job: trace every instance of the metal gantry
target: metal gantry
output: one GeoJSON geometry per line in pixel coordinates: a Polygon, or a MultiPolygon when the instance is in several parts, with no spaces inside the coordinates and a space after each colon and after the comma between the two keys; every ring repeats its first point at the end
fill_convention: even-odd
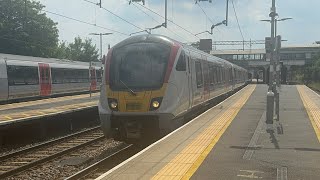
{"type": "MultiPolygon", "coordinates": [[[[195,34],[195,36],[205,33],[207,33],[211,35],[213,35],[213,29],[218,26],[223,25],[228,26],[228,11],[229,0],[226,0],[226,15],[225,20],[222,21],[218,23],[212,25],[211,27],[211,31],[208,31],[208,30],[195,34]]],[[[212,2],[211,0],[196,0],[195,3],[197,4],[198,2],[205,1],[209,1],[209,3],[213,3],[212,2]]],[[[205,14],[207,17],[207,15],[203,9],[200,7],[202,6],[199,6],[202,10],[205,14]]],[[[211,19],[209,19],[212,23],[213,23],[211,19]]]]}
{"type": "Polygon", "coordinates": [[[106,35],[110,35],[114,33],[90,33],[90,35],[96,35],[100,36],[100,59],[101,61],[103,56],[102,53],[102,36],[106,35]]]}
{"type": "MultiPolygon", "coordinates": [[[[134,34],[142,33],[143,32],[148,32],[146,33],[151,34],[151,31],[155,29],[157,29],[163,27],[167,28],[167,9],[168,7],[167,0],[165,0],[165,18],[164,16],[165,22],[161,24],[151,28],[147,28],[147,29],[136,32],[131,33],[130,36],[134,34]]],[[[144,6],[145,4],[145,0],[131,0],[129,1],[129,5],[133,2],[142,2],[144,6]]]]}

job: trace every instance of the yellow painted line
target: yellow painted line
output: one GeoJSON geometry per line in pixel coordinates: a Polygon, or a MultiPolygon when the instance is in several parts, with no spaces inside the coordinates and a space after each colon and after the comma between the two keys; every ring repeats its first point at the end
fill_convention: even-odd
{"type": "MultiPolygon", "coordinates": [[[[320,142],[320,110],[318,106],[313,102],[314,98],[313,101],[306,92],[306,87],[303,85],[297,85],[297,88],[303,103],[308,115],[315,132],[319,142],[320,142]]],[[[318,98],[317,100],[319,100],[318,98]]]]}
{"type": "Polygon", "coordinates": [[[94,101],[88,103],[88,102],[77,104],[78,108],[74,108],[75,105],[68,105],[57,107],[46,109],[39,110],[35,111],[33,110],[17,113],[8,114],[4,116],[1,116],[0,114],[0,122],[2,121],[6,121],[10,120],[14,121],[18,120],[22,120],[28,118],[44,117],[50,115],[66,112],[72,110],[82,109],[87,107],[91,107],[95,105],[97,105],[98,101],[94,101]],[[35,114],[35,113],[39,115],[29,115],[31,114],[35,114]]]}
{"type": "Polygon", "coordinates": [[[9,120],[11,120],[13,119],[9,116],[3,116],[9,120]]]}
{"type": "Polygon", "coordinates": [[[247,101],[257,85],[249,85],[238,100],[234,103],[227,109],[223,112],[219,116],[212,120],[213,122],[202,132],[189,144],[177,155],[156,174],[152,179],[186,179],[190,179],[191,177],[200,166],[204,160],[211,151],[220,138],[236,116],[240,110],[247,101]]]}
{"type": "Polygon", "coordinates": [[[26,117],[30,117],[30,115],[25,113],[21,113],[22,115],[26,117]]]}
{"type": "Polygon", "coordinates": [[[40,111],[37,111],[36,113],[41,115],[45,115],[45,113],[40,111]]]}
{"type": "MultiPolygon", "coordinates": [[[[17,103],[8,104],[0,105],[0,110],[5,110],[10,109],[23,107],[37,105],[45,104],[49,103],[60,102],[68,100],[72,100],[84,98],[91,96],[88,94],[82,94],[80,95],[66,96],[54,98],[45,99],[33,101],[29,101],[25,102],[17,103]]],[[[101,93],[93,93],[92,96],[93,97],[97,96],[101,93]]]]}

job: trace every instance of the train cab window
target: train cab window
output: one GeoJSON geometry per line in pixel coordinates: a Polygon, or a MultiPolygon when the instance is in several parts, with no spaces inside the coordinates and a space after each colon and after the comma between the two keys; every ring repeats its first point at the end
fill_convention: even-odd
{"type": "Polygon", "coordinates": [[[176,65],[176,70],[179,71],[186,71],[186,62],[185,53],[182,51],[179,57],[178,61],[176,65]]]}
{"type": "Polygon", "coordinates": [[[202,70],[201,63],[199,62],[195,62],[196,76],[197,88],[199,88],[203,87],[203,81],[202,70]]]}
{"type": "Polygon", "coordinates": [[[143,91],[161,88],[163,84],[167,77],[165,75],[166,73],[168,60],[170,59],[170,46],[164,45],[166,44],[148,42],[144,43],[140,42],[141,43],[133,43],[122,46],[118,48],[113,49],[112,54],[110,67],[109,78],[110,88],[114,90],[128,90],[128,88],[137,91],[143,91]]]}

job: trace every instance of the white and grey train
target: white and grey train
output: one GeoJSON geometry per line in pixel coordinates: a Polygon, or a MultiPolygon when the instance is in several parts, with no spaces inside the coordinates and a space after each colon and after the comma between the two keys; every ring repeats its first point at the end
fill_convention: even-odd
{"type": "Polygon", "coordinates": [[[89,71],[89,63],[74,61],[48,58],[44,58],[25,56],[6,54],[0,54],[0,102],[4,102],[12,100],[34,97],[41,97],[74,93],[89,91],[94,91],[100,88],[97,84],[100,84],[102,77],[102,71],[101,67],[93,67],[89,71]]]}
{"type": "Polygon", "coordinates": [[[106,136],[119,136],[124,139],[139,138],[146,131],[158,132],[164,134],[169,132],[176,128],[177,122],[181,122],[187,114],[200,107],[204,106],[217,97],[230,92],[245,85],[248,79],[247,70],[240,67],[220,58],[216,57],[184,44],[161,35],[139,35],[127,39],[117,44],[109,51],[105,61],[105,73],[102,84],[99,105],[99,111],[102,128],[106,136]]]}

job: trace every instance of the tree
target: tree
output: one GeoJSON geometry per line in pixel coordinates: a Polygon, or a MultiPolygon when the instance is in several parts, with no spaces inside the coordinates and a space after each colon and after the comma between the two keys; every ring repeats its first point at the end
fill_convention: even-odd
{"type": "Polygon", "coordinates": [[[26,0],[0,0],[0,52],[5,53],[25,55],[33,56],[48,57],[53,56],[56,50],[58,43],[58,34],[57,23],[53,22],[50,18],[46,17],[46,14],[41,12],[44,7],[43,5],[36,1],[26,0]]]}
{"type": "Polygon", "coordinates": [[[98,51],[95,45],[92,44],[92,40],[91,39],[87,39],[83,40],[79,37],[74,38],[74,42],[68,45],[67,46],[65,42],[60,43],[56,51],[55,57],[60,58],[73,60],[78,61],[88,62],[93,61],[98,61],[98,57],[99,57],[98,51]]]}
{"type": "Polygon", "coordinates": [[[56,58],[63,59],[67,58],[68,45],[67,44],[64,40],[63,42],[59,43],[59,44],[54,53],[53,57],[56,58]]]}
{"type": "Polygon", "coordinates": [[[320,80],[320,53],[318,53],[313,59],[311,67],[312,76],[312,80],[315,81],[319,82],[320,80]]]}

